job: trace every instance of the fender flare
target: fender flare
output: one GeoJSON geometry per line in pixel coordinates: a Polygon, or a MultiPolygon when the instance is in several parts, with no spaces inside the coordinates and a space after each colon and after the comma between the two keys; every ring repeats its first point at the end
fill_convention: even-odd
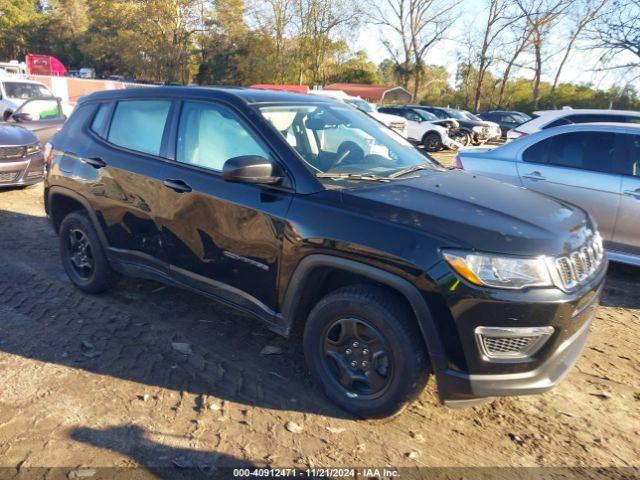
{"type": "Polygon", "coordinates": [[[430,356],[432,367],[436,373],[446,370],[447,363],[443,346],[433,317],[425,299],[415,285],[397,275],[373,266],[345,258],[323,254],[311,254],[300,261],[294,272],[288,285],[283,303],[282,316],[286,324],[286,330],[290,329],[295,319],[294,317],[299,305],[303,290],[307,285],[306,281],[313,270],[319,267],[328,267],[347,271],[361,275],[395,290],[406,298],[412,309],[416,318],[430,356]]]}
{"type": "MultiPolygon", "coordinates": [[[[95,213],[88,200],[83,196],[76,192],[65,187],[57,186],[52,186],[48,188],[47,199],[49,218],[53,226],[52,206],[54,197],[59,196],[70,198],[79,203],[87,213],[91,221],[103,247],[107,249],[109,245],[107,239],[95,213]]],[[[58,232],[56,229],[56,235],[58,232]]]]}

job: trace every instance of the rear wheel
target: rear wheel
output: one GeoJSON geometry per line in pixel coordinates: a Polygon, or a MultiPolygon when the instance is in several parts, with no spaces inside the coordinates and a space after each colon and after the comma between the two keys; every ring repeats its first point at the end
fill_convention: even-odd
{"type": "Polygon", "coordinates": [[[443,144],[441,138],[439,134],[435,132],[428,132],[423,136],[422,143],[425,148],[428,152],[435,152],[439,151],[443,148],[443,144]]]}
{"type": "Polygon", "coordinates": [[[429,365],[427,353],[411,311],[391,293],[381,288],[364,285],[343,288],[329,294],[314,307],[305,326],[304,341],[305,356],[312,374],[323,387],[327,396],[342,408],[361,417],[384,417],[397,413],[420,393],[427,381],[429,365]]]}
{"type": "Polygon", "coordinates": [[[71,280],[78,288],[90,293],[100,293],[111,287],[117,279],[117,275],[110,266],[97,234],[87,214],[81,211],[75,211],[66,216],[61,223],[59,235],[61,257],[64,269],[71,280]]]}

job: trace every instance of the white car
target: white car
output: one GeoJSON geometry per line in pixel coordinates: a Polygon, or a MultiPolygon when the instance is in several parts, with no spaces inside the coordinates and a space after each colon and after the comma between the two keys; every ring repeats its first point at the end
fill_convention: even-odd
{"type": "Polygon", "coordinates": [[[390,106],[386,107],[379,107],[379,111],[389,114],[401,116],[407,120],[408,139],[413,142],[418,144],[422,144],[427,152],[436,152],[444,148],[456,150],[462,147],[463,145],[449,136],[449,128],[441,125],[443,123],[449,124],[453,128],[457,128],[459,123],[454,119],[447,119],[444,121],[427,111],[407,106],[390,106]]]}
{"type": "MultiPolygon", "coordinates": [[[[47,86],[39,82],[9,76],[0,78],[0,120],[5,120],[25,102],[32,99],[40,97],[54,97],[54,95],[47,86]]],[[[62,108],[64,116],[69,117],[74,107],[62,101],[62,108]]]]}
{"type": "Polygon", "coordinates": [[[489,140],[497,140],[501,138],[502,134],[501,129],[499,124],[495,122],[482,119],[479,117],[466,110],[462,110],[461,112],[464,116],[470,120],[479,122],[483,122],[489,126],[489,140]]]}
{"type": "Polygon", "coordinates": [[[351,96],[342,91],[326,90],[311,90],[308,94],[332,98],[350,104],[374,118],[401,135],[405,138],[408,138],[407,123],[404,118],[379,112],[370,104],[361,98],[357,97],[351,96]]]}
{"type": "Polygon", "coordinates": [[[526,122],[507,132],[507,142],[539,131],[558,126],[574,124],[611,122],[620,123],[640,123],[640,112],[634,111],[595,109],[577,109],[565,108],[561,110],[538,111],[533,113],[533,118],[526,122]]]}

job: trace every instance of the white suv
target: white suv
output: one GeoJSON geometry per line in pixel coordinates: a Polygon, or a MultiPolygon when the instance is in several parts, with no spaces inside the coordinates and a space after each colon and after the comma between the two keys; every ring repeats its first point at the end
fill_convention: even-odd
{"type": "Polygon", "coordinates": [[[408,138],[407,121],[402,117],[381,113],[376,110],[373,106],[360,97],[351,96],[342,91],[326,90],[311,90],[308,94],[332,98],[349,104],[368,114],[369,115],[406,138],[408,138]]]}
{"type": "MultiPolygon", "coordinates": [[[[46,85],[39,82],[24,79],[22,78],[10,76],[0,77],[0,121],[5,120],[23,104],[29,100],[37,98],[49,98],[55,96],[46,85]]],[[[65,102],[61,103],[64,116],[69,117],[72,111],[73,107],[65,102]]]]}
{"type": "Polygon", "coordinates": [[[532,119],[507,132],[507,142],[539,131],[558,126],[574,124],[591,123],[608,123],[612,122],[619,123],[640,123],[640,112],[619,110],[589,109],[576,109],[567,108],[560,110],[534,111],[532,119]]]}

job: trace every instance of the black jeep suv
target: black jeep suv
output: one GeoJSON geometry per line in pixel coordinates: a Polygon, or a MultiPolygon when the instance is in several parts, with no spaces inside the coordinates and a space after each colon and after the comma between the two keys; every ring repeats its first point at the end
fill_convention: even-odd
{"type": "Polygon", "coordinates": [[[469,405],[496,396],[543,392],[559,382],[578,357],[585,342],[608,264],[595,224],[584,211],[549,197],[457,170],[447,170],[412,147],[403,138],[356,109],[324,98],[261,90],[163,87],[104,92],[86,96],[47,149],[46,210],[59,237],[63,266],[75,286],[94,294],[111,287],[119,273],[148,278],[191,289],[232,305],[265,322],[273,330],[285,336],[300,328],[309,368],[328,396],[343,408],[364,417],[389,416],[416,397],[433,373],[441,399],[449,405],[469,405]]]}

